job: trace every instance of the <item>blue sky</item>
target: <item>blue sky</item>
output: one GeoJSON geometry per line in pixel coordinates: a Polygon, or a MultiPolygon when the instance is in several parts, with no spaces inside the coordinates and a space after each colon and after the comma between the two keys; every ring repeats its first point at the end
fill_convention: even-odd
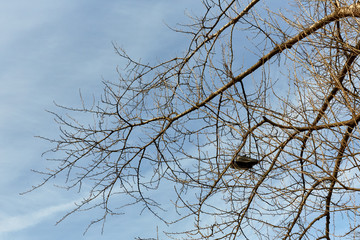
{"type": "MultiPolygon", "coordinates": [[[[125,63],[114,52],[112,41],[127,50],[129,55],[137,59],[142,58],[145,62],[156,61],[172,57],[186,48],[187,38],[170,30],[165,23],[173,27],[177,23],[186,21],[185,11],[194,12],[199,15],[200,0],[108,0],[104,1],[86,0],[14,0],[2,2],[0,10],[0,84],[0,165],[0,240],[58,240],[133,239],[137,237],[156,237],[156,231],[168,230],[165,225],[146,212],[139,216],[141,209],[136,207],[126,209],[125,215],[108,219],[102,235],[101,226],[97,225],[89,230],[85,237],[83,234],[89,222],[94,219],[94,212],[85,212],[73,214],[55,227],[55,223],[74,207],[74,202],[81,200],[82,195],[74,191],[65,191],[54,186],[52,182],[33,192],[23,195],[18,195],[42,181],[40,175],[32,173],[29,169],[44,169],[48,164],[40,154],[51,147],[49,143],[34,137],[38,135],[56,139],[59,132],[52,115],[44,110],[58,111],[53,102],[68,106],[80,106],[79,89],[85,99],[91,100],[93,95],[98,98],[103,90],[102,80],[117,81],[116,66],[123,67],[125,63]]],[[[245,55],[245,63],[252,64],[249,57],[245,55]]],[[[159,194],[166,196],[166,187],[159,194]]]]}
{"type": "Polygon", "coordinates": [[[124,63],[115,53],[111,43],[113,42],[126,49],[130,56],[147,60],[160,60],[182,52],[186,43],[184,36],[172,32],[165,24],[172,26],[176,23],[185,21],[185,11],[196,11],[200,5],[200,1],[188,0],[177,1],[173,0],[110,0],[104,1],[86,0],[32,0],[3,1],[0,10],[0,28],[1,32],[0,45],[0,112],[0,164],[0,240],[51,239],[133,239],[138,236],[156,237],[156,226],[161,230],[165,227],[152,219],[151,215],[144,214],[139,216],[140,209],[128,209],[126,215],[111,219],[107,222],[103,236],[98,225],[92,229],[83,237],[83,233],[92,216],[88,213],[75,214],[55,227],[55,223],[74,206],[74,202],[82,197],[75,192],[58,189],[51,183],[33,192],[23,195],[18,195],[40,182],[42,176],[32,173],[29,169],[42,169],[48,164],[40,154],[50,147],[48,143],[34,137],[38,135],[50,137],[57,137],[59,133],[51,115],[44,110],[56,111],[53,101],[66,106],[76,106],[80,104],[79,89],[87,100],[100,95],[102,91],[102,80],[117,80],[116,67],[122,67],[124,63]]]}

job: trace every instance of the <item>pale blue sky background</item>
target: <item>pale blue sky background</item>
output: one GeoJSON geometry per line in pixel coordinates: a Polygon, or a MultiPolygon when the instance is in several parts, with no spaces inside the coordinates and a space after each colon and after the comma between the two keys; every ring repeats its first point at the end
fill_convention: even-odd
{"type": "Polygon", "coordinates": [[[185,37],[168,29],[164,22],[172,26],[176,23],[185,21],[185,11],[198,11],[201,2],[196,0],[108,0],[104,1],[86,0],[17,0],[7,1],[1,0],[0,13],[0,112],[0,240],[23,240],[32,239],[36,240],[109,239],[133,239],[138,236],[149,237],[156,237],[156,226],[161,232],[165,226],[157,222],[148,214],[138,215],[141,209],[128,209],[127,215],[110,219],[105,226],[105,233],[101,235],[100,226],[92,227],[85,236],[82,235],[92,216],[88,213],[75,214],[57,226],[53,226],[64,214],[74,206],[73,202],[82,197],[74,192],[67,192],[54,187],[52,182],[36,191],[25,195],[18,195],[40,181],[41,176],[31,173],[29,169],[41,169],[47,164],[40,154],[51,146],[47,143],[33,136],[38,135],[56,137],[59,133],[51,115],[44,110],[56,111],[53,101],[63,105],[72,106],[79,104],[79,88],[85,98],[90,98],[93,94],[99,96],[102,92],[102,80],[117,80],[116,67],[125,63],[115,54],[111,43],[116,42],[127,50],[130,56],[147,60],[166,58],[182,51],[186,44],[185,37]]]}
{"type": "MultiPolygon", "coordinates": [[[[84,212],[75,214],[55,227],[55,223],[68,211],[72,209],[75,201],[80,200],[82,196],[73,191],[67,192],[54,187],[52,182],[37,190],[25,195],[18,195],[40,182],[42,177],[29,171],[32,169],[42,169],[48,164],[40,154],[50,147],[49,143],[33,137],[37,135],[55,138],[59,133],[51,115],[44,110],[57,111],[53,101],[66,106],[80,106],[79,88],[86,99],[90,99],[92,95],[99,96],[103,89],[102,80],[117,81],[116,66],[123,67],[124,62],[116,55],[112,46],[112,41],[126,49],[129,55],[137,59],[142,58],[144,62],[169,58],[185,49],[188,39],[182,35],[171,31],[164,23],[173,26],[177,23],[186,21],[185,11],[193,12],[198,15],[201,8],[200,0],[34,0],[0,0],[0,117],[0,240],[58,240],[133,239],[137,237],[156,237],[156,230],[167,230],[165,225],[155,220],[153,216],[145,212],[139,217],[140,210],[137,206],[126,210],[126,215],[110,218],[106,224],[103,236],[100,225],[93,226],[84,237],[83,233],[90,221],[94,219],[93,213],[84,212]]],[[[248,56],[244,56],[245,63],[252,64],[248,56]]]]}

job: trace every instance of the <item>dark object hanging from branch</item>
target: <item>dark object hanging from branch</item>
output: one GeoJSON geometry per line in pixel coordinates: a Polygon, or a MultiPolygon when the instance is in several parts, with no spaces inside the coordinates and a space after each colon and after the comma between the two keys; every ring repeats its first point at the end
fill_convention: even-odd
{"type": "Polygon", "coordinates": [[[251,168],[258,163],[259,163],[259,160],[245,156],[237,156],[234,161],[233,160],[230,166],[231,168],[241,170],[246,170],[251,168]]]}

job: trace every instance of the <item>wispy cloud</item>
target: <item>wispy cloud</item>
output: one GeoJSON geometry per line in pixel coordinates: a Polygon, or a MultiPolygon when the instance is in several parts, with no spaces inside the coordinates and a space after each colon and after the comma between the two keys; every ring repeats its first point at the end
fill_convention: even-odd
{"type": "Polygon", "coordinates": [[[71,202],[64,204],[57,205],[49,207],[36,211],[35,211],[21,215],[9,217],[2,217],[0,220],[0,234],[3,233],[18,231],[27,228],[31,227],[40,223],[50,216],[55,214],[59,212],[66,211],[74,207],[74,201],[71,201],[71,202]]]}
{"type": "MultiPolygon", "coordinates": [[[[124,48],[136,59],[140,58],[146,62],[156,61],[155,55],[164,58],[172,55],[181,44],[185,44],[185,36],[173,33],[165,26],[164,21],[172,26],[183,20],[185,6],[194,7],[194,1],[187,0],[172,2],[161,0],[156,2],[143,0],[139,1],[118,0],[102,1],[83,0],[77,1],[68,0],[58,1],[36,0],[30,1],[18,0],[5,2],[0,9],[0,27],[2,31],[0,42],[0,81],[2,85],[0,92],[0,164],[0,239],[22,240],[37,239],[99,239],[89,234],[82,238],[84,228],[76,228],[72,231],[63,231],[74,226],[74,221],[83,222],[85,226],[94,216],[89,213],[82,212],[81,217],[68,219],[59,226],[52,228],[47,225],[53,223],[75,207],[72,200],[80,195],[70,192],[54,190],[50,187],[22,196],[18,194],[39,183],[40,176],[30,173],[30,169],[42,170],[46,167],[51,168],[51,162],[46,162],[39,156],[51,147],[47,142],[34,139],[34,134],[55,139],[58,135],[58,126],[53,123],[53,117],[43,110],[59,111],[53,105],[53,100],[62,105],[76,107],[79,102],[78,90],[80,87],[84,98],[88,97],[91,104],[93,95],[103,93],[101,79],[116,81],[118,77],[116,70],[117,65],[121,68],[126,64],[114,53],[111,42],[115,41],[124,48]]],[[[139,209],[135,206],[128,211],[130,216],[119,226],[118,218],[108,219],[106,233],[109,239],[117,239],[120,226],[123,239],[131,239],[138,235],[137,228],[141,220],[142,232],[153,234],[155,223],[151,215],[138,217],[139,209]]],[[[56,184],[62,184],[61,179],[57,179],[56,184]]]]}

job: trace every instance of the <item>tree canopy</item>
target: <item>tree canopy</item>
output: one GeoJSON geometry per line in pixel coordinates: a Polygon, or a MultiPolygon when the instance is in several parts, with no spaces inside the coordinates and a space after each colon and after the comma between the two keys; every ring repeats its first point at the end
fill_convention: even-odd
{"type": "Polygon", "coordinates": [[[93,220],[90,225],[103,221],[109,216],[118,214],[129,205],[136,204],[168,224],[191,220],[192,224],[167,235],[175,239],[353,239],[359,236],[359,142],[360,98],[359,63],[360,45],[359,30],[360,5],[356,1],[344,0],[314,1],[308,0],[275,1],[245,0],[203,0],[204,15],[192,16],[190,24],[182,25],[174,30],[189,36],[189,44],[182,54],[171,59],[153,64],[137,61],[115,45],[116,53],[129,62],[125,71],[119,71],[119,79],[105,82],[103,95],[97,104],[83,108],[63,107],[69,114],[55,114],[61,133],[59,139],[47,139],[55,146],[48,152],[49,159],[57,162],[56,168],[41,173],[46,177],[40,186],[60,175],[65,177],[65,186],[69,188],[84,188],[89,194],[71,213],[85,209],[102,208],[103,215],[93,220]],[[260,162],[250,169],[233,169],[230,164],[241,155],[245,155],[260,162]],[[177,213],[169,219],[162,206],[169,203],[177,213]],[[170,190],[165,197],[156,193],[165,187],[170,190]],[[71,113],[82,114],[80,119],[71,117],[71,113]]]}

